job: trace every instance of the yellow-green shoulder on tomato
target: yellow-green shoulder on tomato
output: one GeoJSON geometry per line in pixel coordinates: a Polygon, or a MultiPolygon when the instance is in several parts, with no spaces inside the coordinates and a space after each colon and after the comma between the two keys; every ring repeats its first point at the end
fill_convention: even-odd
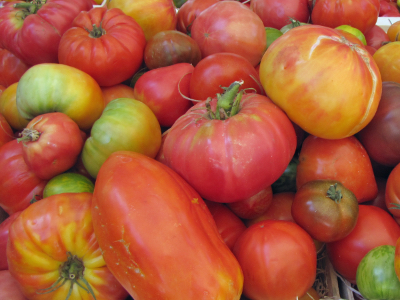
{"type": "Polygon", "coordinates": [[[45,198],[56,194],[67,193],[77,193],[86,192],[93,193],[94,187],[94,183],[90,179],[83,175],[77,173],[67,172],[58,175],[49,180],[45,187],[43,191],[43,198],[45,198]]]}

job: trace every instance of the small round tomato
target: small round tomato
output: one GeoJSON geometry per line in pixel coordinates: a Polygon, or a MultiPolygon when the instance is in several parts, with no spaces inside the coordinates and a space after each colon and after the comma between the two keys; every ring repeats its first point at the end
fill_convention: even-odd
{"type": "Polygon", "coordinates": [[[400,41],[397,41],[386,44],[377,50],[373,56],[374,59],[378,67],[382,77],[382,81],[391,81],[395,82],[400,83],[400,57],[396,54],[400,53],[400,41]]]}
{"type": "Polygon", "coordinates": [[[251,299],[275,300],[278,299],[295,299],[305,294],[309,288],[311,288],[315,280],[317,258],[315,246],[310,236],[298,225],[292,222],[277,220],[263,220],[247,228],[239,237],[233,249],[235,255],[243,270],[244,277],[243,294],[251,299]]]}
{"type": "Polygon", "coordinates": [[[312,238],[325,243],[335,241],[343,238],[349,234],[354,228],[356,224],[358,215],[358,203],[357,199],[352,192],[337,181],[329,180],[314,180],[306,183],[297,190],[291,209],[292,215],[295,221],[299,225],[310,234],[312,238]]]}
{"type": "Polygon", "coordinates": [[[400,236],[400,227],[389,213],[377,207],[369,205],[359,205],[359,213],[356,225],[349,235],[340,240],[326,244],[327,254],[335,270],[351,283],[356,283],[356,274],[358,265],[364,256],[372,249],[381,245],[395,245],[397,240],[400,236]]]}
{"type": "Polygon", "coordinates": [[[398,21],[389,26],[389,27],[387,31],[387,35],[388,35],[390,41],[394,42],[395,41],[400,41],[400,21],[398,21]]]}

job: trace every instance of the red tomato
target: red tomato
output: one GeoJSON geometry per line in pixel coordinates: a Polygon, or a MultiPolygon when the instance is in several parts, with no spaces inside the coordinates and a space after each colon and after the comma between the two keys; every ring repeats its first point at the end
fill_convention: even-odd
{"type": "Polygon", "coordinates": [[[338,3],[334,0],[317,0],[312,10],[311,19],[313,24],[335,28],[341,25],[348,25],[356,28],[365,33],[372,28],[376,24],[379,15],[380,1],[378,0],[359,0],[353,1],[349,0],[345,0],[338,3]]]}
{"type": "Polygon", "coordinates": [[[17,140],[13,140],[0,147],[0,206],[10,215],[18,211],[23,210],[29,206],[32,199],[41,198],[46,181],[39,178],[27,165],[23,157],[23,145],[19,144],[17,140]]]}
{"type": "Polygon", "coordinates": [[[224,92],[223,87],[228,87],[232,82],[242,80],[244,82],[239,89],[248,89],[249,92],[255,92],[259,94],[264,94],[263,89],[260,82],[258,73],[249,61],[242,56],[232,53],[215,53],[203,58],[195,67],[193,71],[190,83],[190,98],[198,100],[205,100],[209,97],[215,97],[217,93],[221,94],[224,92]]]}
{"type": "Polygon", "coordinates": [[[363,204],[376,206],[388,212],[389,212],[389,210],[386,205],[385,199],[385,195],[386,189],[387,178],[380,177],[376,177],[376,180],[378,188],[378,194],[376,198],[372,200],[365,202],[363,202],[363,204]]]}
{"type": "Polygon", "coordinates": [[[328,179],[340,181],[344,186],[352,191],[356,197],[359,203],[372,200],[377,196],[378,190],[370,159],[365,149],[359,141],[353,136],[336,140],[323,139],[310,135],[304,141],[299,156],[299,163],[297,167],[296,180],[297,189],[309,181],[320,179],[328,179]]]}
{"type": "Polygon", "coordinates": [[[60,41],[58,53],[58,58],[60,63],[80,69],[90,75],[97,81],[100,86],[110,86],[118,84],[132,77],[142,64],[143,58],[143,53],[146,43],[144,32],[137,22],[117,8],[108,9],[105,6],[92,8],[89,12],[84,11],[80,12],[73,22],[71,28],[64,33],[60,41]]]}
{"type": "Polygon", "coordinates": [[[0,48],[0,85],[7,87],[14,83],[18,82],[20,78],[30,66],[26,64],[12,53],[5,49],[0,48]]]}
{"type": "Polygon", "coordinates": [[[103,94],[105,105],[106,105],[111,101],[118,98],[130,98],[134,99],[134,89],[124,84],[117,84],[117,85],[106,87],[101,87],[103,94]]]}
{"type": "Polygon", "coordinates": [[[381,95],[382,83],[379,70],[372,57],[364,47],[350,42],[337,30],[322,26],[314,25],[303,25],[290,30],[274,42],[266,51],[260,65],[260,80],[266,93],[272,101],[285,111],[291,120],[307,132],[316,136],[329,139],[338,139],[353,135],[367,125],[374,115],[377,109],[381,95]]]}
{"type": "Polygon", "coordinates": [[[380,1],[380,4],[379,17],[388,17],[392,16],[396,17],[400,16],[400,14],[396,3],[395,2],[385,1],[380,1]]]}
{"type": "Polygon", "coordinates": [[[185,113],[193,106],[192,101],[188,100],[190,79],[194,68],[190,63],[179,63],[168,66],[157,68],[149,71],[142,75],[137,81],[134,87],[134,99],[135,99],[144,103],[152,110],[161,126],[165,127],[169,127],[173,125],[175,121],[185,113]]]}
{"type": "Polygon", "coordinates": [[[186,34],[190,33],[193,22],[203,10],[220,1],[221,0],[188,0],[181,6],[177,13],[177,22],[176,29],[181,32],[186,34]]]}
{"type": "Polygon", "coordinates": [[[188,35],[176,30],[170,30],[168,31],[163,31],[156,34],[148,40],[144,52],[144,62],[149,69],[153,69],[168,66],[179,63],[189,63],[195,66],[201,59],[201,51],[196,41],[188,35]]]}
{"type": "Polygon", "coordinates": [[[1,270],[0,273],[0,297],[1,299],[14,300],[28,300],[22,293],[17,283],[8,270],[1,270]]]}
{"type": "Polygon", "coordinates": [[[215,53],[226,52],[238,54],[249,60],[254,67],[259,63],[266,48],[266,37],[265,28],[259,16],[242,3],[235,1],[219,1],[202,12],[193,22],[191,30],[191,36],[198,44],[202,53],[203,58],[215,53]]]}
{"type": "Polygon", "coordinates": [[[223,299],[239,300],[242,291],[243,277],[241,269],[235,257],[221,238],[212,216],[206,205],[197,192],[185,181],[171,169],[151,158],[131,151],[121,151],[112,153],[98,173],[95,185],[92,209],[94,229],[105,260],[109,268],[134,299],[173,299],[178,300],[223,299]]]}
{"type": "Polygon", "coordinates": [[[220,234],[222,238],[231,251],[237,239],[246,228],[246,226],[241,219],[230,210],[225,204],[208,201],[205,202],[212,215],[217,227],[220,234]]]}
{"type": "Polygon", "coordinates": [[[296,148],[296,136],[293,126],[287,116],[265,96],[257,94],[247,94],[242,96],[239,109],[238,103],[232,104],[241,83],[236,82],[227,89],[223,96],[214,99],[210,102],[204,101],[195,105],[185,114],[175,122],[168,132],[163,145],[164,162],[181,175],[204,198],[211,201],[227,203],[243,200],[252,196],[271,185],[285,170],[293,156],[296,148]],[[225,105],[224,113],[215,114],[217,105],[225,105]]]}
{"type": "Polygon", "coordinates": [[[6,143],[14,139],[14,134],[12,129],[3,115],[0,112],[0,147],[6,143]]]}
{"type": "Polygon", "coordinates": [[[390,214],[377,207],[368,205],[359,205],[359,213],[357,222],[355,227],[349,235],[342,239],[331,243],[326,244],[329,258],[335,270],[351,283],[355,283],[357,268],[361,260],[367,252],[376,247],[382,245],[395,245],[397,240],[400,236],[400,228],[396,221],[392,218],[390,214]]]}
{"type": "Polygon", "coordinates": [[[294,222],[294,220],[291,212],[291,208],[294,200],[295,194],[294,192],[282,192],[273,194],[272,201],[270,205],[266,211],[260,216],[256,218],[244,221],[247,227],[248,227],[260,221],[265,220],[271,219],[276,220],[282,220],[294,222]]]}
{"type": "Polygon", "coordinates": [[[306,183],[299,188],[296,192],[291,210],[294,221],[298,224],[314,239],[325,243],[340,240],[349,234],[354,228],[356,224],[358,215],[358,204],[357,199],[352,192],[337,181],[331,180],[314,180],[306,183]]]}
{"type": "Polygon", "coordinates": [[[91,211],[92,193],[66,193],[51,196],[43,199],[33,204],[22,212],[11,225],[9,231],[9,240],[7,246],[7,256],[10,272],[17,282],[26,298],[39,300],[52,299],[66,299],[72,285],[73,287],[70,299],[82,299],[84,294],[89,299],[94,298],[98,300],[124,300],[129,295],[111,273],[102,256],[102,250],[97,242],[93,227],[91,211]],[[58,288],[52,287],[59,279],[58,288]]]}
{"type": "Polygon", "coordinates": [[[247,228],[239,237],[234,247],[233,252],[237,258],[243,270],[244,278],[243,294],[251,299],[258,300],[270,300],[295,299],[305,294],[309,288],[311,288],[315,280],[316,274],[316,250],[313,242],[310,236],[299,226],[293,222],[277,220],[263,220],[247,228]]]}
{"type": "Polygon", "coordinates": [[[268,209],[272,202],[273,195],[271,186],[267,187],[268,188],[262,190],[258,193],[246,199],[231,203],[226,204],[230,209],[232,211],[240,218],[245,219],[254,219],[264,214],[268,209]]]}
{"type": "Polygon", "coordinates": [[[91,0],[48,0],[46,1],[34,1],[27,3],[24,1],[14,1],[10,3],[6,3],[0,11],[0,45],[14,54],[27,64],[32,65],[43,63],[58,63],[58,48],[61,37],[64,33],[70,27],[73,20],[81,11],[87,11],[93,7],[91,0]],[[15,7],[16,4],[22,7],[15,7]]]}
{"type": "Polygon", "coordinates": [[[400,162],[400,83],[392,82],[382,82],[382,94],[376,114],[368,125],[357,134],[358,139],[361,141],[371,159],[380,164],[393,167],[400,162]]]}
{"type": "Polygon", "coordinates": [[[309,21],[310,15],[308,0],[285,0],[281,1],[265,0],[252,0],[250,3],[250,7],[261,19],[265,27],[269,27],[279,29],[279,30],[286,25],[290,24],[291,22],[290,18],[294,19],[299,22],[306,23],[309,21]]]}
{"type": "Polygon", "coordinates": [[[21,212],[18,212],[11,214],[8,218],[0,223],[0,270],[8,270],[8,265],[6,253],[6,249],[8,238],[9,233],[9,229],[12,223],[21,212]]]}
{"type": "Polygon", "coordinates": [[[387,44],[378,49],[373,56],[373,60],[374,59],[378,67],[382,77],[382,81],[391,81],[395,82],[400,83],[400,60],[397,54],[400,52],[400,41],[396,41],[387,44]]]}
{"type": "Polygon", "coordinates": [[[389,41],[390,41],[388,34],[380,27],[380,26],[377,25],[373,26],[371,30],[367,31],[364,35],[367,43],[367,45],[371,46],[377,50],[378,49],[385,43],[389,41]]]}
{"type": "Polygon", "coordinates": [[[29,122],[30,121],[22,117],[18,111],[16,103],[16,94],[18,83],[18,81],[5,89],[0,96],[0,112],[5,118],[12,129],[17,130],[22,130],[26,127],[29,122]]]}
{"type": "Polygon", "coordinates": [[[69,117],[65,113],[55,112],[40,115],[31,120],[27,126],[22,132],[18,140],[22,145],[24,159],[29,168],[41,179],[48,180],[61,173],[66,171],[75,165],[83,147],[84,142],[78,125],[69,117]]]}
{"type": "Polygon", "coordinates": [[[113,8],[119,8],[126,14],[131,17],[142,27],[147,41],[153,36],[159,32],[167,30],[175,30],[177,20],[176,17],[176,9],[173,0],[137,0],[133,1],[119,0],[106,0],[106,6],[108,9],[113,8]]]}
{"type": "Polygon", "coordinates": [[[400,218],[400,162],[390,173],[386,183],[385,198],[385,200],[386,206],[392,215],[397,218],[400,218]]]}

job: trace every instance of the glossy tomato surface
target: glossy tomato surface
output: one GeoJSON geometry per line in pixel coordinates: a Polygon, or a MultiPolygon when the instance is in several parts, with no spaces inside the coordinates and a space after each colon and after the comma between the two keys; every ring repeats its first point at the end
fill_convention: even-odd
{"type": "Polygon", "coordinates": [[[76,194],[72,193],[55,195],[41,200],[33,204],[22,212],[13,222],[9,231],[9,241],[7,245],[7,256],[10,272],[17,282],[25,296],[30,299],[66,299],[70,289],[71,284],[73,284],[72,292],[69,299],[93,299],[92,295],[87,292],[89,286],[96,299],[121,300],[126,299],[127,293],[111,273],[105,263],[94,233],[91,213],[92,193],[82,193],[76,194]],[[49,288],[61,277],[66,283],[55,289],[49,288]]]}
{"type": "MultiPolygon", "coordinates": [[[[201,196],[210,201],[227,203],[242,200],[252,196],[271,185],[283,173],[293,156],[296,148],[296,135],[292,124],[285,114],[265,96],[257,94],[247,94],[242,96],[238,113],[224,120],[209,118],[205,101],[195,105],[171,127],[164,141],[163,147],[164,161],[198,191],[201,196]]],[[[217,98],[210,102],[211,110],[215,110],[217,103],[217,98]]]]}
{"type": "Polygon", "coordinates": [[[58,58],[60,63],[80,69],[94,78],[100,86],[110,86],[122,83],[124,81],[131,78],[140,67],[143,59],[143,53],[146,43],[144,32],[137,22],[118,8],[113,9],[103,6],[101,7],[95,7],[88,12],[84,11],[80,12],[73,22],[72,27],[64,33],[60,41],[58,53],[58,58]]]}
{"type": "Polygon", "coordinates": [[[233,252],[237,258],[243,270],[244,276],[244,283],[243,292],[246,297],[256,300],[266,300],[295,299],[305,294],[309,288],[313,285],[316,275],[316,252],[314,244],[310,236],[299,226],[293,222],[277,220],[264,220],[253,225],[247,228],[238,239],[234,247],[233,252]]]}
{"type": "Polygon", "coordinates": [[[96,180],[92,208],[94,229],[106,262],[112,272],[134,299],[152,300],[157,299],[195,300],[202,299],[226,299],[239,300],[242,292],[243,275],[238,262],[221,237],[210,212],[198,193],[171,169],[151,158],[131,151],[119,151],[112,154],[102,166],[96,180]]]}
{"type": "Polygon", "coordinates": [[[379,26],[375,25],[368,31],[364,34],[366,39],[367,45],[371,46],[377,50],[378,49],[385,43],[389,41],[390,41],[388,34],[379,26]]]}
{"type": "Polygon", "coordinates": [[[373,57],[378,67],[382,77],[382,81],[391,81],[395,82],[400,83],[400,58],[396,54],[400,49],[400,41],[395,41],[385,45],[380,48],[374,53],[373,57]]]}
{"type": "Polygon", "coordinates": [[[30,66],[25,63],[17,57],[11,52],[5,49],[0,48],[0,85],[7,87],[14,83],[18,82],[20,78],[26,71],[30,66]]]}
{"type": "Polygon", "coordinates": [[[242,3],[235,1],[220,1],[206,9],[194,20],[191,30],[191,36],[198,44],[202,53],[203,58],[215,53],[226,52],[238,54],[248,59],[254,67],[259,63],[266,48],[266,37],[265,28],[259,16],[242,3]]]}
{"type": "Polygon", "coordinates": [[[180,8],[177,13],[177,22],[176,29],[181,32],[185,34],[190,34],[193,22],[202,11],[221,0],[188,0],[180,8]]]}
{"type": "Polygon", "coordinates": [[[297,167],[296,180],[297,189],[309,181],[319,179],[328,179],[340,181],[343,185],[354,193],[359,203],[366,201],[372,200],[377,196],[378,190],[376,181],[371,162],[365,149],[359,141],[353,136],[341,139],[333,140],[320,138],[310,135],[304,140],[299,156],[299,163],[297,167]]]}
{"type": "Polygon", "coordinates": [[[10,126],[15,130],[22,130],[26,127],[30,120],[24,119],[18,111],[16,103],[16,94],[18,82],[16,82],[7,87],[3,91],[0,95],[0,112],[5,118],[10,126]]]}
{"type": "Polygon", "coordinates": [[[326,244],[328,256],[335,270],[351,283],[356,283],[356,276],[357,268],[362,258],[372,249],[378,246],[385,245],[396,245],[396,241],[400,236],[400,227],[389,213],[377,207],[368,205],[359,205],[359,213],[356,226],[350,234],[344,238],[338,241],[326,244]]]}
{"type": "Polygon", "coordinates": [[[329,139],[338,139],[353,135],[366,126],[375,114],[381,96],[382,82],[379,70],[373,58],[363,46],[352,43],[336,30],[327,27],[315,25],[305,25],[291,29],[272,44],[265,53],[260,64],[260,80],[266,93],[272,101],[284,110],[292,121],[298,125],[305,131],[316,136],[329,139]]]}

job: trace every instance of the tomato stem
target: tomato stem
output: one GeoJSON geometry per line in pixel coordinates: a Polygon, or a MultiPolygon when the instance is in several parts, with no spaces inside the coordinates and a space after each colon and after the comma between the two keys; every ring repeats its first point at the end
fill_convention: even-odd
{"type": "Polygon", "coordinates": [[[95,24],[92,25],[92,31],[90,31],[86,29],[89,33],[89,37],[95,38],[99,38],[100,37],[106,33],[104,29],[103,30],[102,25],[101,22],[99,27],[95,24]]]}
{"type": "Polygon", "coordinates": [[[15,8],[20,8],[25,10],[25,11],[22,18],[25,19],[28,15],[32,14],[36,14],[39,9],[46,3],[46,0],[36,0],[29,2],[25,2],[17,3],[12,6],[15,8]]]}
{"type": "Polygon", "coordinates": [[[327,197],[328,197],[333,200],[337,203],[339,203],[341,200],[343,196],[341,192],[341,190],[337,189],[337,183],[334,183],[336,184],[330,186],[327,192],[327,197]]]}
{"type": "Polygon", "coordinates": [[[42,133],[34,129],[24,128],[22,132],[18,135],[23,137],[17,139],[17,141],[18,143],[22,141],[23,142],[27,141],[31,141],[33,142],[38,140],[41,134],[42,133]]]}

